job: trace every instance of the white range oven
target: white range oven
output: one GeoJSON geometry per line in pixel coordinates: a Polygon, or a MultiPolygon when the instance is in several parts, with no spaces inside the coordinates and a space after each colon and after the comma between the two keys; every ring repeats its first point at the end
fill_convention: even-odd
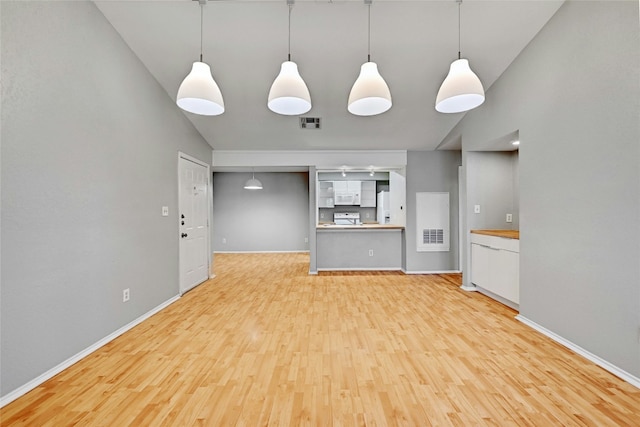
{"type": "Polygon", "coordinates": [[[351,212],[349,213],[334,213],[334,223],[337,225],[357,225],[361,224],[360,219],[360,213],[356,212],[351,212]]]}

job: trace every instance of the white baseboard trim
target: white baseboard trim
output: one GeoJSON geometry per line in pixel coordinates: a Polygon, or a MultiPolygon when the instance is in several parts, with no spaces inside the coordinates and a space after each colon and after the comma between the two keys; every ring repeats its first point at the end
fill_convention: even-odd
{"type": "Polygon", "coordinates": [[[209,276],[209,279],[214,279],[216,278],[216,274],[215,273],[211,273],[209,276]]]}
{"type": "Polygon", "coordinates": [[[517,315],[515,318],[523,323],[553,340],[587,359],[635,387],[640,389],[640,378],[636,377],[594,354],[549,330],[521,315],[517,315]]]}
{"type": "Polygon", "coordinates": [[[460,288],[465,291],[470,292],[475,292],[479,290],[474,286],[471,286],[461,285],[460,288]]]}
{"type": "Polygon", "coordinates": [[[267,254],[276,253],[308,253],[311,251],[307,250],[295,250],[291,251],[215,251],[214,254],[259,254],[263,253],[267,254]]]}
{"type": "Polygon", "coordinates": [[[350,267],[348,268],[317,268],[317,271],[402,271],[401,268],[391,267],[374,267],[370,268],[366,267],[350,267]]]}
{"type": "Polygon", "coordinates": [[[443,274],[454,274],[461,273],[461,271],[457,270],[434,270],[432,271],[403,271],[408,275],[424,275],[443,274]]]}
{"type": "Polygon", "coordinates": [[[79,361],[100,348],[165,308],[179,299],[181,297],[177,295],[166,301],[139,317],[90,346],[25,384],[10,392],[0,398],[0,408],[1,408],[29,392],[51,378],[79,361]]]}

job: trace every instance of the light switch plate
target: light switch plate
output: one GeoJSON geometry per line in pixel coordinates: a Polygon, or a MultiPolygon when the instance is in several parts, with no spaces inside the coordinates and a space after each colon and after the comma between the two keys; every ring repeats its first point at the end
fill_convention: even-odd
{"type": "Polygon", "coordinates": [[[168,206],[163,206],[162,209],[162,216],[168,216],[169,214],[168,206]]]}
{"type": "Polygon", "coordinates": [[[480,212],[480,205],[474,205],[474,213],[479,214],[480,212]]]}

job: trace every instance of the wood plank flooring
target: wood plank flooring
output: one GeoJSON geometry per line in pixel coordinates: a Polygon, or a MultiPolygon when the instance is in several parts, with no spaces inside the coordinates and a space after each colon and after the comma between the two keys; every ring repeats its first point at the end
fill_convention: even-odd
{"type": "Polygon", "coordinates": [[[190,292],[177,302],[1,410],[1,426],[128,426],[594,426],[640,426],[640,391],[515,320],[516,312],[482,295],[459,290],[459,275],[406,276],[395,272],[322,273],[317,276],[308,276],[308,254],[217,254],[216,277],[190,292]]]}

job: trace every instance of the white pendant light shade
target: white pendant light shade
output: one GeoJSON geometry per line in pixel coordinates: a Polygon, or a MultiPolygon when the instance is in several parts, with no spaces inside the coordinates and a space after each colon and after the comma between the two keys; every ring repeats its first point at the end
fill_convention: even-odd
{"type": "Polygon", "coordinates": [[[477,107],[483,103],[485,99],[484,89],[480,80],[476,74],[471,70],[467,59],[458,59],[452,63],[448,74],[441,86],[437,95],[435,108],[438,112],[445,113],[455,113],[464,112],[477,107]]]}
{"type": "Polygon", "coordinates": [[[261,182],[258,180],[254,178],[248,180],[245,184],[244,188],[250,190],[258,190],[263,188],[261,182]]]}
{"type": "Polygon", "coordinates": [[[271,87],[268,98],[268,108],[273,112],[284,115],[299,115],[307,112],[312,108],[310,94],[308,88],[298,71],[297,63],[290,61],[286,61],[282,63],[280,72],[274,81],[271,87]]]}
{"type": "Polygon", "coordinates": [[[365,116],[370,116],[380,114],[385,112],[391,108],[392,104],[391,94],[388,86],[378,71],[377,64],[373,62],[366,62],[361,67],[360,73],[351,90],[348,101],[348,111],[354,115],[365,116]]]}
{"type": "Polygon", "coordinates": [[[225,110],[223,98],[220,89],[212,77],[209,65],[203,62],[194,62],[191,71],[183,81],[179,88],[176,102],[179,107],[186,111],[201,115],[213,116],[222,114],[225,110]]]}
{"type": "Polygon", "coordinates": [[[253,190],[259,190],[263,189],[262,182],[255,178],[255,174],[253,172],[252,174],[252,178],[246,181],[245,186],[244,184],[244,189],[253,190]]]}

